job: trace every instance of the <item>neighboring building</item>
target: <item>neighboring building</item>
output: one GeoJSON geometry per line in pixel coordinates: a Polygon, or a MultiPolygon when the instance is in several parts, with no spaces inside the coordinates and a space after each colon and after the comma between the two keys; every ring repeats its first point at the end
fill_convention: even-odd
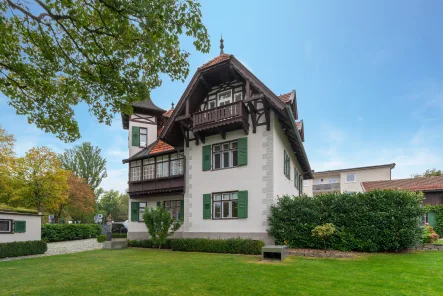
{"type": "Polygon", "coordinates": [[[326,171],[314,172],[314,180],[305,180],[303,184],[304,188],[303,192],[309,196],[314,196],[319,194],[332,193],[336,192],[339,193],[349,192],[347,193],[362,192],[361,182],[370,181],[391,180],[391,170],[395,167],[395,163],[389,164],[352,168],[326,171]]]}
{"type": "Polygon", "coordinates": [[[150,101],[134,103],[134,115],[123,117],[123,127],[129,130],[129,158],[122,161],[129,164],[130,221],[128,239],[140,239],[148,237],[147,229],[142,221],[142,216],[146,208],[161,206],[168,210],[175,218],[183,220],[184,224],[174,236],[179,237],[206,237],[213,238],[246,237],[273,242],[267,233],[269,211],[278,195],[286,194],[297,195],[301,194],[303,180],[312,178],[311,168],[303,146],[304,130],[302,121],[296,122],[298,115],[295,91],[278,97],[232,55],[221,52],[220,56],[199,67],[176,107],[166,111],[159,108],[150,101]]]}
{"type": "Polygon", "coordinates": [[[10,207],[6,207],[0,206],[0,243],[4,243],[18,241],[28,241],[41,240],[41,215],[35,211],[31,210],[19,209],[15,209],[10,207]]]}
{"type": "Polygon", "coordinates": [[[434,205],[438,205],[443,204],[443,176],[434,176],[432,177],[422,177],[416,178],[402,179],[383,181],[366,182],[362,182],[362,187],[364,191],[369,191],[377,189],[392,189],[405,190],[424,193],[424,204],[434,205]]]}

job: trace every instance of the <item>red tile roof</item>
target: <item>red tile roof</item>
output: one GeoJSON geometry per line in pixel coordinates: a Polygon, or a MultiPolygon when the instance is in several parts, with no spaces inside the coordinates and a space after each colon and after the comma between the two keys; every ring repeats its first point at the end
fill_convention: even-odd
{"type": "Polygon", "coordinates": [[[362,182],[362,186],[365,191],[369,191],[377,189],[393,189],[415,191],[440,190],[443,190],[443,176],[435,176],[433,177],[425,177],[406,179],[390,180],[380,181],[362,182]]]}
{"type": "Polygon", "coordinates": [[[201,69],[207,68],[209,67],[222,62],[231,58],[232,55],[228,54],[221,54],[210,61],[204,64],[200,67],[198,68],[201,69]]]}
{"type": "Polygon", "coordinates": [[[162,126],[163,127],[159,127],[157,131],[157,137],[160,135],[164,127],[162,126]]]}
{"type": "Polygon", "coordinates": [[[172,107],[171,109],[164,113],[163,115],[164,117],[168,117],[169,118],[172,114],[174,110],[172,107]]]}
{"type": "Polygon", "coordinates": [[[297,128],[299,131],[301,128],[301,122],[299,121],[300,122],[296,122],[297,128]]]}
{"type": "Polygon", "coordinates": [[[286,103],[290,103],[290,97],[292,93],[293,92],[288,92],[290,93],[283,94],[278,96],[279,99],[286,103]]]}
{"type": "Polygon", "coordinates": [[[166,143],[161,140],[160,139],[151,150],[149,153],[149,155],[156,154],[158,153],[171,151],[175,150],[175,148],[166,143]]]}

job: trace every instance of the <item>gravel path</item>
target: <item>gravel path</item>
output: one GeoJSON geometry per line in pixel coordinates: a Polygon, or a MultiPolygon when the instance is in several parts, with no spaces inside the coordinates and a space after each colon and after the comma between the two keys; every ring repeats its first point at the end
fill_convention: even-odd
{"type": "Polygon", "coordinates": [[[98,243],[94,237],[93,239],[77,240],[73,241],[57,242],[47,244],[48,248],[47,252],[45,254],[17,257],[15,257],[0,259],[0,262],[3,261],[19,260],[20,259],[31,258],[56,255],[73,253],[82,252],[91,250],[102,249],[102,243],[98,243]]]}

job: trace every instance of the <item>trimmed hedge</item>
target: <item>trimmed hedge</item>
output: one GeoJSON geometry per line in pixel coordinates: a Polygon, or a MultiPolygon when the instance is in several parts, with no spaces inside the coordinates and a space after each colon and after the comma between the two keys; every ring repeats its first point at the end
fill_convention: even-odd
{"type": "Polygon", "coordinates": [[[329,194],[312,197],[293,197],[285,196],[279,199],[276,205],[271,207],[271,214],[269,218],[269,234],[275,238],[277,244],[287,243],[291,248],[310,248],[323,249],[323,242],[317,238],[312,236],[312,229],[319,225],[330,223],[335,225],[337,232],[328,240],[327,247],[331,249],[346,251],[363,251],[367,252],[398,251],[412,247],[419,243],[423,234],[422,218],[424,211],[422,204],[423,194],[410,192],[393,190],[379,190],[364,193],[350,194],[329,194]]]}
{"type": "MultiPolygon", "coordinates": [[[[241,254],[250,254],[254,255],[261,254],[261,249],[264,245],[263,241],[239,238],[227,239],[217,239],[195,238],[178,238],[176,239],[168,239],[165,245],[162,246],[162,249],[171,249],[174,251],[197,252],[222,253],[241,254]]],[[[133,240],[129,241],[129,247],[152,248],[156,248],[156,247],[151,240],[133,240]]]]}
{"type": "Polygon", "coordinates": [[[112,233],[112,238],[127,238],[127,233],[112,233]]]}
{"type": "Polygon", "coordinates": [[[97,238],[97,242],[100,243],[104,243],[102,242],[106,241],[107,236],[103,234],[101,236],[100,234],[97,238]]]}
{"type": "Polygon", "coordinates": [[[0,258],[13,257],[33,255],[40,254],[44,254],[47,250],[47,246],[46,242],[42,241],[23,241],[21,242],[0,243],[0,258]]]}
{"type": "Polygon", "coordinates": [[[256,255],[261,254],[261,250],[264,245],[263,241],[255,240],[238,238],[228,239],[217,239],[195,238],[185,238],[183,239],[176,239],[172,240],[171,246],[173,251],[198,252],[220,253],[243,254],[247,254],[256,255]]]}
{"type": "MultiPolygon", "coordinates": [[[[153,241],[150,239],[146,239],[148,240],[131,240],[128,242],[128,246],[130,247],[147,248],[158,248],[158,246],[154,245],[153,241]]],[[[161,249],[171,249],[171,239],[167,239],[165,244],[163,245],[162,245],[161,249]]]]}
{"type": "Polygon", "coordinates": [[[94,238],[98,237],[101,233],[101,226],[97,224],[42,224],[42,240],[49,242],[53,242],[74,240],[94,238]]]}

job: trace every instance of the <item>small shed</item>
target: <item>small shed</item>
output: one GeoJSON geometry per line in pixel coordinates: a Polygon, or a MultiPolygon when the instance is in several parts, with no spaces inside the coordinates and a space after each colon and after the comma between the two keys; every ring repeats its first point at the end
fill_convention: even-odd
{"type": "Polygon", "coordinates": [[[41,240],[41,214],[34,210],[20,208],[16,208],[0,205],[0,243],[4,243],[20,241],[32,241],[41,240]]]}

